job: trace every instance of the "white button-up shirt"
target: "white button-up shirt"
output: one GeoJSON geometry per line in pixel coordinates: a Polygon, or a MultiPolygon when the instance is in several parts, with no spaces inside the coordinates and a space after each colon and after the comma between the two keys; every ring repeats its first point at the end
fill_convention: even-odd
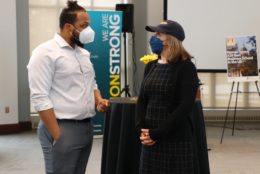
{"type": "Polygon", "coordinates": [[[31,102],[37,112],[53,108],[57,119],[78,119],[78,120],[94,116],[95,114],[95,106],[94,89],[97,89],[97,85],[95,79],[95,73],[90,59],[90,55],[88,51],[77,46],[73,49],[59,34],[55,34],[54,39],[46,42],[37,47],[32,53],[28,66],[29,84],[31,92],[31,102]]]}

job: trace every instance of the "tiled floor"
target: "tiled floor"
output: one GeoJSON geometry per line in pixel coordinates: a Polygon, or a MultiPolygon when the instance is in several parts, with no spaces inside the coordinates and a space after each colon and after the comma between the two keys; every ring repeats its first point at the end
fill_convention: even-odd
{"type": "MultiPolygon", "coordinates": [[[[248,124],[244,124],[238,125],[234,136],[231,136],[231,129],[226,129],[223,145],[219,143],[222,129],[220,125],[214,124],[207,124],[207,130],[208,144],[211,151],[209,151],[211,174],[260,174],[260,124],[256,124],[252,127],[248,126],[248,124]]],[[[38,140],[34,131],[11,135],[0,135],[0,174],[44,174],[43,158],[38,140]]],[[[102,139],[95,139],[94,142],[92,151],[87,169],[87,174],[100,174],[102,139]]]]}
{"type": "Polygon", "coordinates": [[[207,127],[208,141],[208,146],[212,149],[209,153],[211,172],[213,174],[260,174],[260,124],[252,124],[248,123],[246,124],[242,124],[238,125],[233,137],[230,129],[226,129],[224,138],[222,144],[220,144],[220,140],[222,128],[218,126],[207,127]]]}

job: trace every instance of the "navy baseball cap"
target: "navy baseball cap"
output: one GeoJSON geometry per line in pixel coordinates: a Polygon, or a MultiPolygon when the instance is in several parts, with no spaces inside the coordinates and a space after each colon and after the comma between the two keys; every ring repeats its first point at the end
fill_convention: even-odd
{"type": "Polygon", "coordinates": [[[168,20],[161,22],[159,25],[155,26],[147,26],[144,28],[148,31],[153,32],[158,32],[168,34],[173,36],[177,38],[178,40],[183,41],[185,39],[185,35],[184,31],[182,27],[178,22],[170,20],[168,20]]]}

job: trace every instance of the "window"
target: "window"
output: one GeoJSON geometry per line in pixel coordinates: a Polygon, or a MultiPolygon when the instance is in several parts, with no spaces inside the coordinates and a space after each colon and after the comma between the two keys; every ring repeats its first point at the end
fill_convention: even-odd
{"type": "MultiPolygon", "coordinates": [[[[36,47],[43,42],[53,38],[54,34],[59,30],[59,17],[61,10],[65,5],[66,7],[67,0],[29,0],[29,14],[30,20],[29,18],[30,26],[30,53],[36,47]]],[[[112,0],[114,1],[108,0],[78,0],[78,4],[82,6],[88,10],[113,10],[115,9],[115,5],[119,3],[126,3],[126,0],[112,0]]]]}
{"type": "MultiPolygon", "coordinates": [[[[202,102],[204,107],[211,108],[227,108],[229,100],[232,84],[233,83],[228,82],[226,73],[199,73],[199,77],[201,81],[204,84],[201,86],[202,92],[202,102]]],[[[259,108],[260,104],[260,96],[255,92],[257,92],[257,88],[256,87],[255,82],[240,82],[239,88],[240,89],[238,90],[243,92],[238,94],[238,98],[237,107],[252,108],[259,108]],[[246,92],[250,92],[251,93],[246,93],[246,92]]],[[[233,93],[231,102],[230,106],[234,108],[235,102],[235,97],[236,95],[237,94],[233,93]]],[[[237,91],[237,83],[235,83],[233,90],[234,92],[237,91]]]]}

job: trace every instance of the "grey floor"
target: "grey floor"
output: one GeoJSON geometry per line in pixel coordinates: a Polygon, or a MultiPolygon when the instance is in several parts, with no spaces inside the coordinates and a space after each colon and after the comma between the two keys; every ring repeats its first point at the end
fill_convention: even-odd
{"type": "MultiPolygon", "coordinates": [[[[237,124],[235,131],[235,135],[231,137],[231,128],[226,129],[223,144],[220,144],[220,137],[222,129],[220,124],[209,123],[207,126],[207,130],[208,144],[210,149],[209,153],[211,172],[211,174],[260,174],[260,124],[237,124]]],[[[43,158],[38,140],[35,131],[31,131],[10,135],[0,135],[0,174],[44,174],[43,158]]],[[[87,169],[87,174],[100,174],[101,156],[102,139],[95,139],[94,142],[92,151],[87,169]]]]}

